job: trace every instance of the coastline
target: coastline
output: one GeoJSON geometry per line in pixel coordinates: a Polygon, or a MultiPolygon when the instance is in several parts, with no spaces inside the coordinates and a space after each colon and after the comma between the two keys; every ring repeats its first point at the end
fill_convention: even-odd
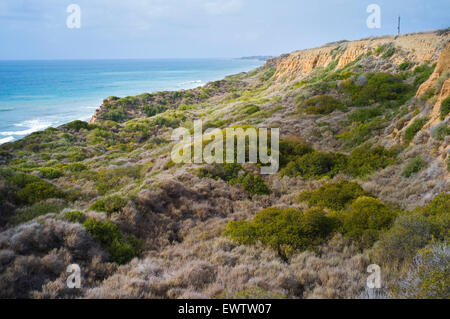
{"type": "MultiPolygon", "coordinates": [[[[147,89],[134,89],[134,83],[136,87],[142,87],[146,85],[142,80],[144,71],[134,71],[134,67],[129,71],[123,69],[116,72],[112,70],[108,72],[103,69],[105,77],[117,77],[108,83],[111,87],[108,92],[101,95],[78,98],[76,84],[73,90],[69,85],[67,95],[62,95],[56,99],[51,95],[44,99],[35,96],[23,94],[14,96],[16,89],[11,85],[13,93],[9,93],[7,86],[5,90],[6,95],[12,96],[11,100],[5,99],[0,95],[0,110],[11,113],[7,114],[14,119],[8,119],[4,127],[0,127],[0,145],[17,141],[35,132],[41,131],[51,127],[58,127],[75,120],[80,120],[88,122],[92,119],[106,97],[112,94],[107,94],[115,91],[114,95],[124,96],[134,96],[145,93],[154,93],[162,91],[173,91],[188,90],[202,87],[210,82],[220,80],[226,77],[243,72],[248,72],[263,65],[263,61],[255,59],[249,64],[250,60],[228,59],[205,59],[191,60],[182,59],[178,60],[123,60],[133,64],[140,62],[150,64],[170,61],[167,70],[157,70],[147,71],[148,75],[146,81],[150,81],[147,89]],[[43,114],[39,114],[39,110],[35,107],[33,98],[37,98],[37,104],[44,109],[43,114]],[[218,62],[223,63],[229,62],[230,66],[217,67],[213,65],[218,62]],[[244,61],[243,65],[232,66],[233,61],[244,61]],[[20,115],[33,113],[33,118],[28,118],[20,115]],[[49,111],[52,107],[57,109],[56,113],[49,111]],[[214,72],[221,74],[214,76],[214,72]],[[155,74],[155,79],[152,78],[153,74],[155,74]],[[157,77],[161,76],[160,82],[157,77]]],[[[71,64],[75,61],[31,61],[33,63],[44,63],[71,64]]],[[[110,63],[116,60],[99,60],[89,62],[110,63]]],[[[92,88],[81,87],[79,90],[80,94],[92,88]]],[[[29,61],[20,61],[20,63],[29,63],[29,61]]],[[[30,88],[35,84],[31,83],[30,88]]]]}

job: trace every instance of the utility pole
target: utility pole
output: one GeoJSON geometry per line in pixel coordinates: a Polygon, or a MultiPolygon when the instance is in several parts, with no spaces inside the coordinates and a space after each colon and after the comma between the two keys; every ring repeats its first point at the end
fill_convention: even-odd
{"type": "Polygon", "coordinates": [[[400,29],[401,25],[401,17],[399,14],[398,19],[398,35],[400,35],[401,27],[400,29]]]}

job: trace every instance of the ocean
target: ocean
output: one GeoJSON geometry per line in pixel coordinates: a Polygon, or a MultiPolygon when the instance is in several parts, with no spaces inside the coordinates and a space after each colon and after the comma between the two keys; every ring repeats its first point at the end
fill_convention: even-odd
{"type": "Polygon", "coordinates": [[[221,79],[228,75],[249,71],[264,64],[261,60],[231,59],[188,59],[166,60],[118,60],[36,61],[0,61],[0,144],[16,140],[34,132],[49,127],[55,127],[77,119],[88,121],[95,111],[102,103],[103,99],[109,96],[117,96],[122,97],[167,90],[191,89],[205,84],[210,81],[221,79]]]}

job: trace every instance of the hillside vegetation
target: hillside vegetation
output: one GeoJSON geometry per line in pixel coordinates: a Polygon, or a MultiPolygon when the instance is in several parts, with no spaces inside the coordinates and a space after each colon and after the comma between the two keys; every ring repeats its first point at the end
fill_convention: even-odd
{"type": "Polygon", "coordinates": [[[444,31],[332,43],[319,48],[295,52],[271,60],[256,70],[231,76],[196,89],[173,92],[159,92],[130,97],[107,97],[89,123],[77,121],[31,134],[21,140],[0,146],[0,297],[17,298],[384,298],[449,298],[450,161],[449,157],[450,31],[444,31]],[[275,175],[260,175],[259,164],[175,164],[170,158],[172,129],[183,127],[193,130],[194,120],[203,120],[203,129],[235,127],[280,128],[280,171],[275,175]],[[367,267],[377,263],[382,269],[382,290],[366,290],[367,267]],[[79,263],[82,271],[82,289],[67,289],[66,266],[79,263]]]}

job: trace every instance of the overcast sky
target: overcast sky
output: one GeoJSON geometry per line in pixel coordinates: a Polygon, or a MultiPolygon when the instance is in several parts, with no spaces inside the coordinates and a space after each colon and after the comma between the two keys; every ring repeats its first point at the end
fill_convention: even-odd
{"type": "Polygon", "coordinates": [[[181,58],[236,57],[254,55],[276,55],[343,39],[352,40],[364,37],[396,33],[398,15],[402,15],[402,33],[445,28],[450,27],[450,0],[393,0],[387,1],[339,0],[72,0],[0,0],[0,59],[90,59],[113,58],[181,58]],[[81,29],[69,29],[65,23],[69,14],[65,10],[73,2],[81,7],[81,29]],[[368,29],[366,19],[370,14],[366,12],[367,5],[375,3],[381,7],[381,29],[368,29]]]}

